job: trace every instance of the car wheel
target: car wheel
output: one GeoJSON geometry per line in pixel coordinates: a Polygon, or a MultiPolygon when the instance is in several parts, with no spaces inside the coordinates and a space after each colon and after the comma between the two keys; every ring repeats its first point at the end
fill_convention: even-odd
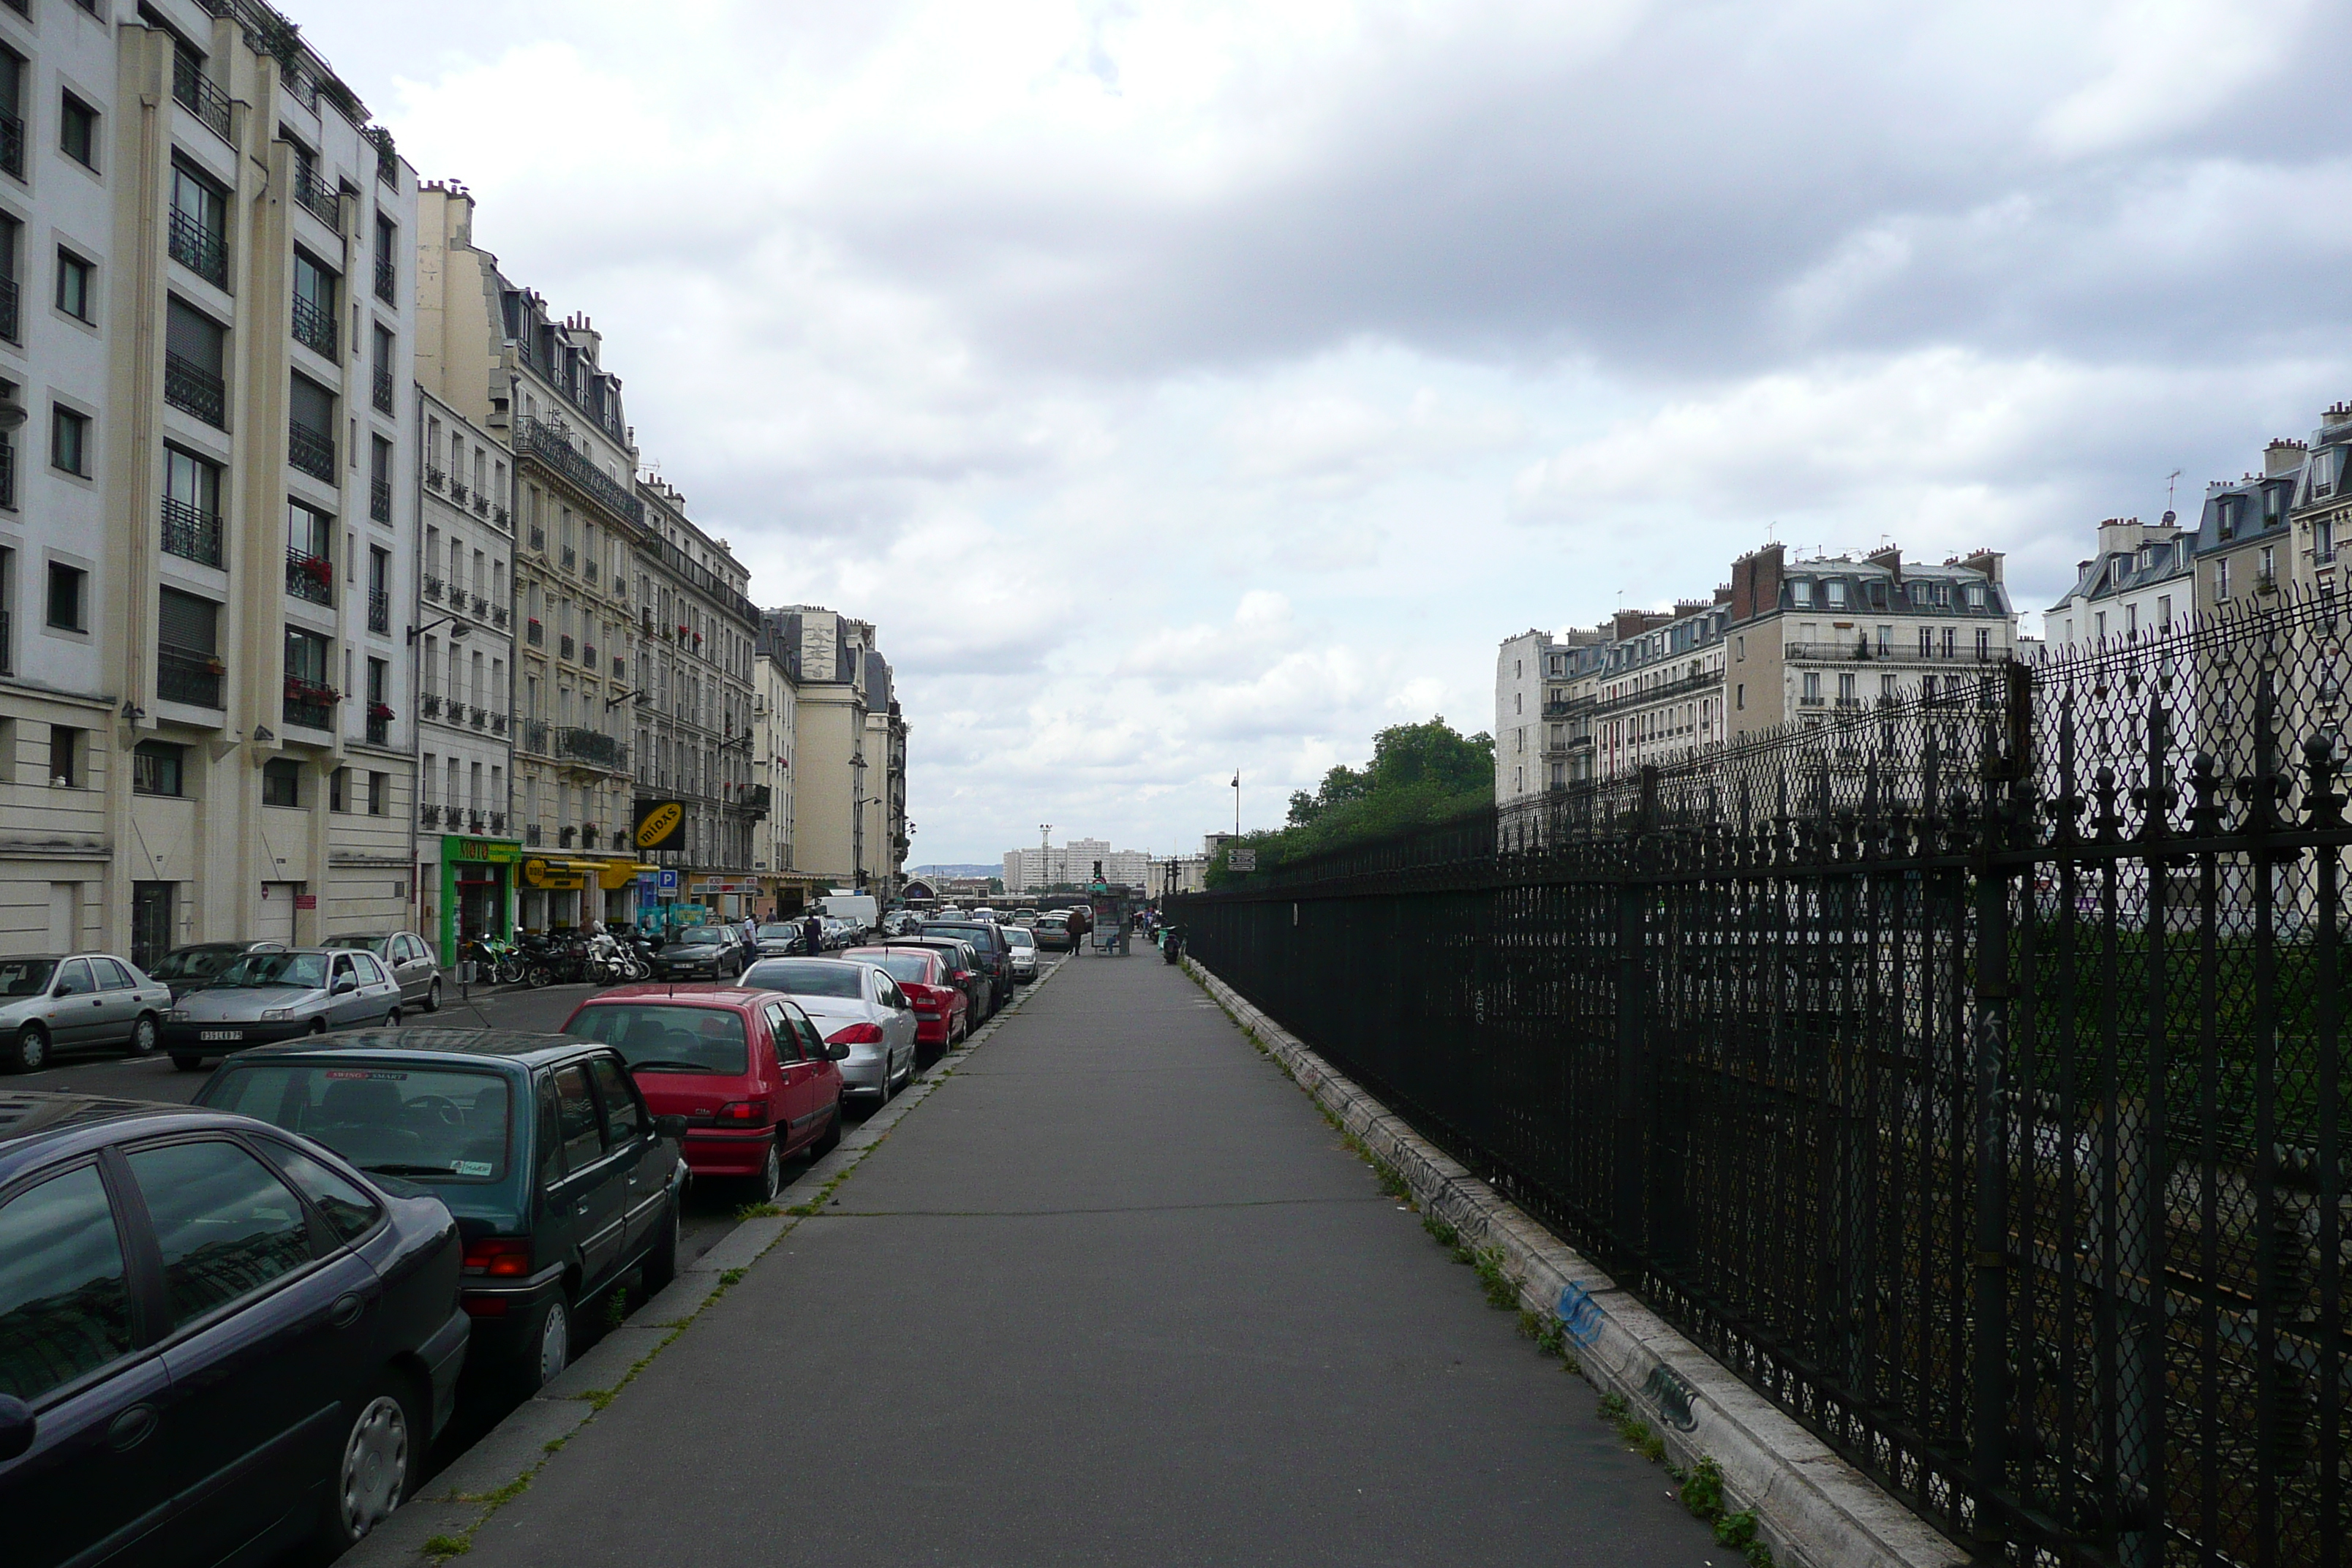
{"type": "Polygon", "coordinates": [[[441,1005],[441,981],[436,977],[429,985],[424,1004],[424,1011],[430,1013],[437,1013],[441,1005]]]}
{"type": "Polygon", "coordinates": [[[568,1300],[561,1291],[542,1305],[538,1317],[521,1339],[518,1372],[522,1392],[531,1394],[555,1380],[568,1364],[570,1352],[568,1300]]]}
{"type": "Polygon", "coordinates": [[[5,1066],[10,1072],[26,1073],[37,1071],[47,1065],[49,1058],[49,1038],[38,1025],[28,1024],[20,1029],[5,1055],[5,1066]]]}
{"type": "Polygon", "coordinates": [[[154,1054],[160,1043],[160,1029],[156,1019],[151,1015],[142,1014],[136,1021],[128,1044],[131,1054],[138,1057],[149,1057],[154,1054]]]}
{"type": "Polygon", "coordinates": [[[781,1169],[781,1152],[778,1142],[772,1137],[761,1172],[751,1179],[754,1203],[772,1203],[782,1186],[781,1169]]]}
{"type": "Polygon", "coordinates": [[[185,1053],[173,1053],[171,1059],[175,1069],[185,1072],[201,1070],[205,1065],[204,1058],[199,1055],[185,1053]]]}
{"type": "Polygon", "coordinates": [[[327,1030],[326,1019],[322,1016],[312,1018],[306,1033],[313,1036],[323,1035],[327,1030]]]}
{"type": "Polygon", "coordinates": [[[642,1262],[640,1280],[644,1291],[649,1297],[669,1285],[677,1277],[680,1224],[677,1199],[673,1198],[668,1205],[662,1227],[642,1262]]]}
{"type": "Polygon", "coordinates": [[[327,1514],[321,1524],[322,1544],[336,1555],[347,1551],[384,1521],[409,1494],[427,1440],[426,1427],[418,1418],[414,1386],[386,1377],[369,1389],[348,1432],[338,1468],[336,1490],[327,1500],[327,1514]]]}

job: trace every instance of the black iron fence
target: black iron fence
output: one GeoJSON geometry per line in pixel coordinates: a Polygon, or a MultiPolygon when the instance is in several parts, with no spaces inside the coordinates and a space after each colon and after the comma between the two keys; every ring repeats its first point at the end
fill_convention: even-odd
{"type": "Polygon", "coordinates": [[[2347,1497],[2344,1079],[2352,620],[2323,599],[2060,661],[1989,667],[1935,702],[1863,710],[1554,796],[1535,814],[1488,814],[1179,901],[1196,956],[1559,1232],[1842,1454],[1988,1560],[2068,1564],[2341,1564],[2352,1530],[2347,1497]]]}

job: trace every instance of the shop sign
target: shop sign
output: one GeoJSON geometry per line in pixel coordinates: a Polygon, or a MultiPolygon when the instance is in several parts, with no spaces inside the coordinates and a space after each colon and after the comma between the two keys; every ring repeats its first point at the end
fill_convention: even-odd
{"type": "Polygon", "coordinates": [[[579,870],[567,867],[551,866],[544,858],[531,858],[521,861],[522,879],[528,886],[551,890],[577,890],[583,887],[583,875],[579,870]]]}
{"type": "Polygon", "coordinates": [[[634,840],[637,850],[646,851],[682,847],[686,806],[679,801],[640,798],[635,801],[635,832],[634,840]]]}
{"type": "Polygon", "coordinates": [[[444,857],[445,860],[499,863],[512,863],[521,858],[520,847],[514,842],[456,837],[444,837],[444,857]]]}

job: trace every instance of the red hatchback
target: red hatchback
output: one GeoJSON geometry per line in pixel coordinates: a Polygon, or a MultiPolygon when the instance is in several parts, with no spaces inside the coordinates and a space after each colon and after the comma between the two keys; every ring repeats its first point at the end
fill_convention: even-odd
{"type": "Polygon", "coordinates": [[[764,1202],[782,1187],[782,1160],[804,1151],[814,1156],[830,1151],[841,1138],[841,1074],[835,1063],[849,1053],[846,1046],[829,1046],[793,1001],[772,992],[715,985],[648,984],[616,987],[589,998],[567,1019],[563,1033],[605,1041],[620,1052],[653,1114],[686,1117],[684,1157],[694,1175],[742,1181],[764,1202]]]}
{"type": "Polygon", "coordinates": [[[919,1060],[926,1067],[970,1034],[970,997],[950,979],[945,955],[934,948],[879,944],[845,950],[835,956],[872,964],[887,972],[911,1001],[916,1016],[919,1060]]]}

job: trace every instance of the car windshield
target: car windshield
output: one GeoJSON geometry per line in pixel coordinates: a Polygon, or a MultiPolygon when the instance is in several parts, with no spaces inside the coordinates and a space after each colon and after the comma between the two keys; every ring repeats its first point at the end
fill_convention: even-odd
{"type": "Polygon", "coordinates": [[[285,986],[317,989],[324,986],[328,961],[321,954],[279,951],[248,953],[221,972],[214,985],[218,988],[285,986]]]}
{"type": "Polygon", "coordinates": [[[760,926],[757,931],[758,937],[762,940],[782,940],[797,938],[801,933],[799,925],[790,923],[772,923],[760,926]]]}
{"type": "Polygon", "coordinates": [[[897,981],[921,984],[928,984],[929,961],[920,955],[903,953],[881,953],[859,951],[850,955],[880,968],[897,981]]]}
{"type": "Polygon", "coordinates": [[[0,994],[11,996],[27,996],[40,994],[45,990],[57,965],[57,961],[50,959],[18,959],[0,961],[0,994]]]}
{"type": "Polygon", "coordinates": [[[800,995],[856,999],[863,995],[863,971],[855,965],[812,960],[769,960],[755,964],[742,976],[745,986],[800,995]]]}
{"type": "Polygon", "coordinates": [[[584,1008],[565,1026],[565,1034],[604,1041],[616,1048],[633,1071],[688,1073],[741,1077],[749,1072],[748,1045],[742,1016],[731,1008],[660,1004],[603,1004],[584,1008]]]}
{"type": "Polygon", "coordinates": [[[508,1164],[509,1095],[505,1078],[493,1072],[433,1068],[414,1069],[345,1061],[334,1063],[228,1063],[208,1082],[200,1101],[210,1109],[247,1114],[321,1142],[364,1169],[405,1177],[478,1183],[498,1182],[508,1164]]]}
{"type": "Polygon", "coordinates": [[[719,931],[704,929],[688,931],[677,938],[677,946],[705,946],[719,944],[723,939],[719,931]]]}
{"type": "Polygon", "coordinates": [[[326,938],[320,945],[331,949],[357,950],[380,952],[387,939],[378,936],[356,935],[346,934],[326,938]]]}
{"type": "Polygon", "coordinates": [[[148,971],[151,977],[160,980],[192,979],[209,979],[243,954],[246,950],[240,946],[194,946],[170,952],[148,971]]]}
{"type": "Polygon", "coordinates": [[[1017,926],[1005,928],[1003,932],[1011,946],[1017,948],[1029,948],[1034,946],[1034,937],[1028,930],[1017,926]]]}

